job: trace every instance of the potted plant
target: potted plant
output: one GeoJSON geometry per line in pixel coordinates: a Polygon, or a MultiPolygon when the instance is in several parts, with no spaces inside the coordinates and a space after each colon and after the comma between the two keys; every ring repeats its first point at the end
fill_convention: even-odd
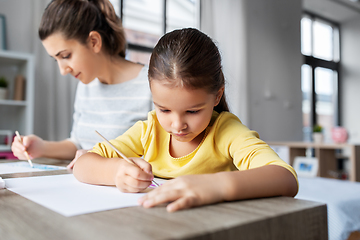
{"type": "Polygon", "coordinates": [[[313,132],[312,137],[313,135],[313,141],[316,143],[322,143],[323,141],[323,127],[320,125],[317,124],[313,126],[313,132]]]}
{"type": "Polygon", "coordinates": [[[3,77],[0,77],[0,99],[6,99],[7,97],[7,91],[8,83],[5,77],[1,76],[3,77]]]}

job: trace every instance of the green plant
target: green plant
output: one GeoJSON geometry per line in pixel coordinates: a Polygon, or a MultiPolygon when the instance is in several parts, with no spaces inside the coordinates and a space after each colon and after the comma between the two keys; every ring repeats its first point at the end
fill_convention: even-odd
{"type": "Polygon", "coordinates": [[[3,77],[0,77],[0,88],[7,88],[8,84],[8,83],[5,77],[1,76],[3,77]]]}
{"type": "Polygon", "coordinates": [[[313,126],[313,132],[322,132],[323,128],[323,127],[317,124],[313,126]]]}

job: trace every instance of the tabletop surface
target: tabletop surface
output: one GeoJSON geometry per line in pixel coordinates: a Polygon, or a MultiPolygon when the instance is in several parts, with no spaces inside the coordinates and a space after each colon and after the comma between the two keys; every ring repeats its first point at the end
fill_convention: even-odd
{"type": "MultiPolygon", "coordinates": [[[[293,239],[327,239],[327,212],[325,204],[286,197],[278,197],[246,200],[222,203],[179,211],[174,213],[167,213],[164,205],[148,209],[140,207],[130,207],[69,217],[65,217],[6,189],[0,189],[0,233],[1,239],[35,239],[39,240],[46,239],[134,239],[293,239]]],[[[3,179],[15,177],[25,177],[71,173],[70,170],[51,171],[28,173],[6,174],[0,175],[3,179]]],[[[55,165],[65,166],[69,161],[64,161],[49,159],[37,159],[33,162],[55,165]]],[[[0,159],[0,163],[8,161],[0,159]]]]}

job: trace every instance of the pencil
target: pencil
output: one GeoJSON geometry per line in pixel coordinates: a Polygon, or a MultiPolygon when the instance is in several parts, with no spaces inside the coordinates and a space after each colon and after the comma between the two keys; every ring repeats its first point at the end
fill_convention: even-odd
{"type": "MultiPolygon", "coordinates": [[[[32,168],[33,168],[33,165],[31,160],[26,150],[25,152],[24,152],[27,159],[27,160],[32,168]]],[[[15,131],[17,137],[21,144],[22,144],[22,140],[20,135],[18,131],[15,131]]]]}
{"type": "MultiPolygon", "coordinates": [[[[104,137],[97,131],[95,129],[95,131],[104,141],[124,159],[128,162],[135,165],[136,166],[138,165],[132,160],[128,158],[121,152],[112,144],[104,137]]],[[[158,188],[159,186],[159,184],[154,180],[152,180],[153,184],[155,184],[158,188]]]]}

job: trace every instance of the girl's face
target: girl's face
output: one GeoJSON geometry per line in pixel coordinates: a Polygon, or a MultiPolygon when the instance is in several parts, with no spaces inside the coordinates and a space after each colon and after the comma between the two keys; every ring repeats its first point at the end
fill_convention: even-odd
{"type": "Polygon", "coordinates": [[[153,80],[151,83],[151,90],[157,116],[159,122],[164,129],[171,134],[172,138],[180,142],[191,142],[204,131],[210,122],[214,106],[216,106],[219,102],[223,92],[223,88],[216,94],[210,94],[203,89],[197,89],[193,90],[182,87],[177,87],[171,88],[161,81],[153,80]]]}
{"type": "Polygon", "coordinates": [[[85,84],[87,84],[94,80],[97,77],[96,74],[97,65],[95,60],[96,58],[96,54],[91,46],[91,43],[85,46],[78,41],[73,39],[65,39],[61,33],[54,33],[41,42],[42,43],[48,54],[52,57],[57,61],[61,75],[70,74],[85,84]]]}

